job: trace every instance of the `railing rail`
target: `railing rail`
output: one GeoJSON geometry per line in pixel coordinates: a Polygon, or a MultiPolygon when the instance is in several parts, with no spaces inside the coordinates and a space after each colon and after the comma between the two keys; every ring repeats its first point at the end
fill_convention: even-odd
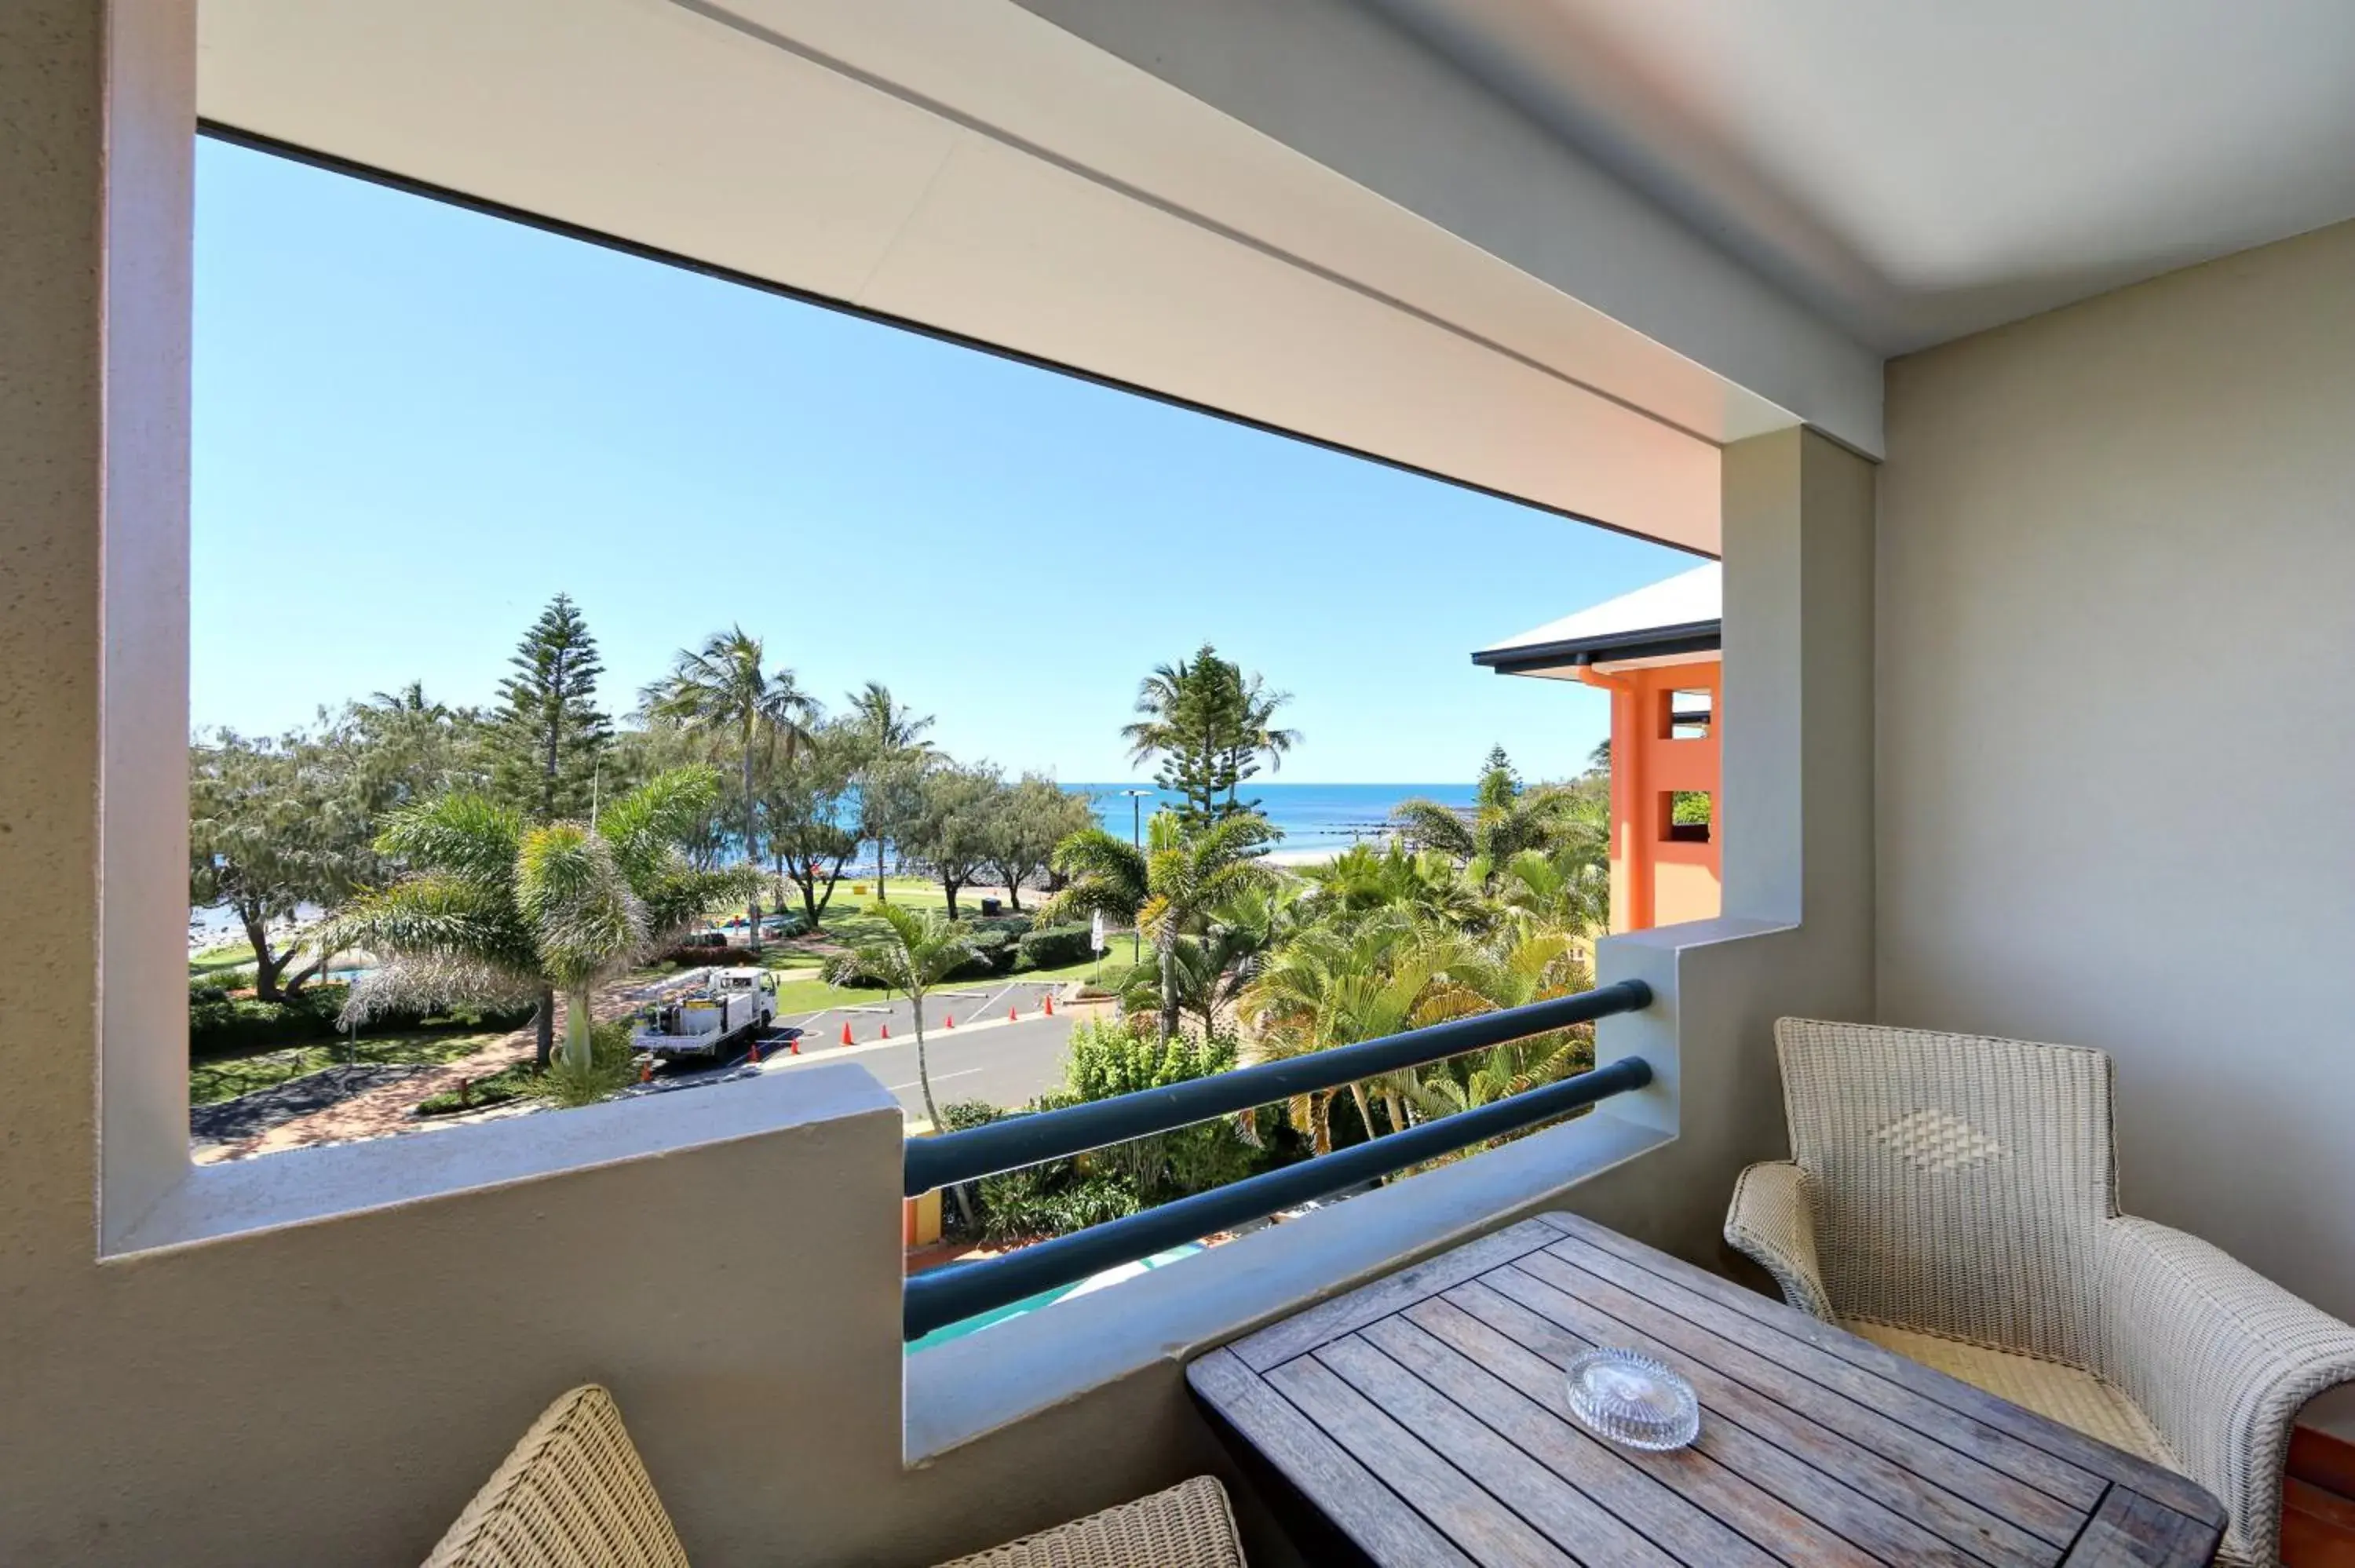
{"type": "MultiPolygon", "coordinates": [[[[903,1334],[910,1340],[952,1323],[1199,1238],[1646,1086],[1654,1075],[1647,1062],[1630,1056],[1582,1075],[1368,1140],[1349,1149],[1250,1178],[991,1259],[934,1270],[908,1279],[903,1294],[903,1334]]],[[[1317,1092],[1649,1005],[1653,995],[1644,981],[1627,980],[1572,996],[1458,1020],[1288,1061],[1258,1065],[1211,1077],[907,1142],[905,1184],[909,1195],[1162,1132],[1304,1093],[1317,1092]]]]}
{"type": "Polygon", "coordinates": [[[1149,1136],[1308,1093],[1316,1093],[1650,1005],[1653,992],[1642,980],[1629,980],[1568,996],[1449,1021],[1386,1037],[1148,1090],[908,1141],[902,1176],[906,1196],[1149,1136]]]}

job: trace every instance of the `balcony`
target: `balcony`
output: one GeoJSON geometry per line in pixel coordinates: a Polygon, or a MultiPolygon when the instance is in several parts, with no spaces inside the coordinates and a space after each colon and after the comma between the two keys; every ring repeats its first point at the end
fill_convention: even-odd
{"type": "MultiPolygon", "coordinates": [[[[1737,1173],[1787,1150],[1771,1026],[1795,1013],[2094,1045],[2116,1059],[2126,1198],[2343,1317],[2355,1315],[2355,1078],[2345,1065],[2351,645],[2355,229],[2334,163],[2349,55],[2343,19],[2246,21],[2233,83],[2171,55],[2111,72],[2110,49],[2209,48],[2212,18],[2046,52],[2081,70],[2027,168],[1953,168],[1904,114],[1739,168],[1811,167],[1903,142],[1897,165],[1828,167],[1841,211],[1895,221],[1887,191],[1976,190],[1918,234],[1826,240],[1812,211],[1770,210],[1805,255],[1756,263],[1743,223],[1700,229],[1571,143],[1446,6],[746,5],[205,5],[144,0],[42,0],[0,25],[0,83],[17,110],[0,145],[0,1556],[13,1562],[414,1562],[548,1399],[586,1380],[612,1385],[697,1561],[922,1564],[1232,1465],[1186,1393],[1188,1364],[1303,1307],[1539,1213],[1572,1213],[1711,1270],[1737,1173]],[[826,299],[1723,556],[1722,675],[1710,830],[1723,913],[1601,944],[1596,1074],[1506,1117],[1586,1114],[913,1356],[907,1334],[1234,1216],[1215,1205],[910,1286],[899,1237],[907,1191],[1029,1157],[984,1138],[909,1150],[897,1102],[855,1064],[702,1093],[210,1168],[188,1164],[179,920],[185,889],[190,139],[201,116],[228,131],[751,283],[826,299]],[[1971,219],[2098,209],[2140,240],[2078,249],[2041,231],[1931,244],[1971,219]],[[2081,153],[2100,168],[2047,202],[2000,199],[2081,153]],[[1852,266],[1912,256],[1911,283],[1845,289],[1852,266]],[[2148,148],[2180,130],[2207,175],[2148,148]],[[2134,228],[2134,193],[2190,227],[2134,228]],[[2165,112],[2111,122],[2151,81],[2165,112]]],[[[1932,48],[1864,55],[1792,90],[1933,105],[1986,101],[2001,84],[1919,79],[1932,48]]],[[[1227,1200],[1257,1210],[1497,1128],[1479,1123],[1227,1200]]],[[[2332,1445],[2313,1444],[2292,1541],[2328,1542],[2332,1445]]],[[[1293,1561],[1285,1536],[1238,1485],[1255,1562],[1293,1561]]],[[[1058,1150],[1122,1132],[1039,1121],[1058,1150]]],[[[2306,1411],[2316,1432],[2355,1430],[2329,1394],[2306,1411]]]]}

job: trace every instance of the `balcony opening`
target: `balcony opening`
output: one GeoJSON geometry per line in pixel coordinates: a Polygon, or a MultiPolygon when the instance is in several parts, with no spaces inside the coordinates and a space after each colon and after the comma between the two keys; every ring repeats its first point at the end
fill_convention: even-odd
{"type": "Polygon", "coordinates": [[[1694,790],[1662,791],[1658,798],[1658,836],[1662,842],[1707,844],[1711,841],[1712,798],[1707,791],[1694,790]]]}
{"type": "MultiPolygon", "coordinates": [[[[1609,911],[1604,694],[1485,678],[1461,654],[1492,626],[1547,610],[1565,572],[1614,592],[1662,576],[1676,552],[1419,474],[988,351],[211,140],[198,154],[189,950],[191,1139],[199,1163],[733,1086],[840,1061],[873,1073],[920,1141],[1395,1035],[1438,1017],[1578,997],[1609,911]],[[1541,554],[1558,567],[1539,583],[1492,567],[1541,554]]],[[[1092,1226],[1371,1144],[1587,1070],[1593,1013],[1511,1043],[1044,1162],[913,1193],[902,1220],[912,1270],[1092,1226]]],[[[1177,1239],[1132,1266],[1158,1267],[1266,1219],[1254,1214],[1177,1239]]]]}
{"type": "Polygon", "coordinates": [[[1714,692],[1706,688],[1672,690],[1662,694],[1658,731],[1660,738],[1669,740],[1706,739],[1712,734],[1714,692]]]}

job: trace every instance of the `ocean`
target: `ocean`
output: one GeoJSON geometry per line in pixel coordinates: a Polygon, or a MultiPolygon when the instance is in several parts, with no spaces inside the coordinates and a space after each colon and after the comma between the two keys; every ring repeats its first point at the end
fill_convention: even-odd
{"type": "MultiPolygon", "coordinates": [[[[1421,796],[1454,807],[1470,807],[1476,799],[1476,786],[1469,783],[1324,784],[1255,780],[1240,793],[1245,800],[1253,800],[1284,837],[1272,848],[1287,857],[1304,853],[1330,853],[1359,842],[1381,840],[1388,828],[1391,810],[1401,800],[1421,796]]],[[[1126,839],[1132,832],[1132,805],[1121,790],[1141,788],[1150,792],[1138,802],[1140,822],[1164,805],[1176,805],[1178,797],[1146,784],[1091,783],[1065,786],[1094,796],[1097,816],[1106,830],[1126,839]]],[[[191,909],[188,948],[193,951],[242,938],[240,927],[224,907],[191,909]]],[[[304,907],[304,919],[316,918],[317,911],[304,907]]]]}
{"type": "MultiPolygon", "coordinates": [[[[1257,799],[1263,812],[1284,836],[1274,848],[1280,852],[1337,851],[1358,842],[1381,839],[1388,828],[1391,810],[1410,797],[1427,798],[1455,808],[1473,805],[1476,787],[1470,783],[1321,784],[1252,780],[1239,792],[1243,800],[1257,799]]],[[[1094,795],[1097,816],[1106,830],[1124,838],[1132,834],[1133,809],[1145,820],[1162,805],[1176,805],[1178,797],[1147,784],[1079,783],[1065,788],[1094,795]],[[1120,790],[1143,788],[1150,792],[1133,804],[1120,790]]]]}

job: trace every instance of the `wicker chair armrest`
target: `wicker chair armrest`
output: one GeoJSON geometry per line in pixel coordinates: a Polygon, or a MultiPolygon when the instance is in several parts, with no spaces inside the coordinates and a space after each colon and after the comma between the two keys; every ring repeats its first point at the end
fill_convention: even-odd
{"type": "Polygon", "coordinates": [[[1726,1241],[1764,1266],[1774,1277],[1788,1304],[1828,1323],[1834,1312],[1821,1275],[1805,1173],[1796,1162],[1779,1161],[1751,1165],[1739,1177],[1723,1230],[1726,1241]]]}
{"type": "Polygon", "coordinates": [[[2277,1562],[2281,1490],[2290,1434],[2300,1409],[2314,1394],[2355,1378],[2355,1329],[2308,1304],[2205,1242],[2147,1220],[2121,1216],[2105,1224],[2099,1266],[2102,1372],[2141,1406],[2194,1479],[2217,1496],[2230,1512],[2225,1553],[2264,1564],[2277,1562]]]}

